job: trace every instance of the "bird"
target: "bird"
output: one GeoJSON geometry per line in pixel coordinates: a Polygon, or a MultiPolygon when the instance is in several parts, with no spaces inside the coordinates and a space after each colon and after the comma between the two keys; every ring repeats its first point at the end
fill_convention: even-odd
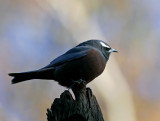
{"type": "Polygon", "coordinates": [[[114,52],[118,52],[118,51],[112,48],[105,42],[101,40],[92,39],[83,42],[72,48],[52,61],[46,66],[40,69],[39,69],[32,71],[17,73],[9,73],[9,76],[13,76],[12,83],[13,84],[33,79],[37,79],[54,80],[60,84],[60,85],[68,88],[72,86],[76,81],[80,80],[84,80],[86,85],[87,84],[93,80],[101,74],[104,70],[106,66],[106,64],[109,59],[111,53],[114,52]]]}

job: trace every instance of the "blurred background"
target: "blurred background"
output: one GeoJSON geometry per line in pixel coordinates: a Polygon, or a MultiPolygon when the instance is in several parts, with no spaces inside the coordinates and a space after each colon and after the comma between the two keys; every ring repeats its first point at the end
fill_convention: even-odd
{"type": "Polygon", "coordinates": [[[88,86],[91,87],[99,103],[106,121],[160,121],[160,65],[160,57],[159,53],[160,49],[159,31],[160,31],[160,0],[91,0],[63,0],[65,1],[57,0],[0,0],[0,121],[36,121],[40,120],[47,121],[46,113],[46,109],[50,107],[54,99],[59,97],[62,92],[67,89],[60,86],[55,82],[50,80],[33,80],[21,83],[15,85],[11,85],[11,77],[7,76],[9,72],[20,72],[38,69],[46,65],[55,58],[81,42],[91,39],[101,39],[107,42],[114,48],[118,50],[119,54],[112,54],[103,74],[89,84],[88,86]]]}

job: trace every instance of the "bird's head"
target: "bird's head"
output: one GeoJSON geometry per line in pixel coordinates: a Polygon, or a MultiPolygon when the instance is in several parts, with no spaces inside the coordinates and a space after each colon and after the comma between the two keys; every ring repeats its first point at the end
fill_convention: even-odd
{"type": "Polygon", "coordinates": [[[106,60],[108,60],[110,55],[110,53],[114,52],[118,52],[118,51],[110,47],[110,45],[109,45],[105,42],[101,40],[90,40],[86,41],[78,45],[79,46],[89,46],[93,47],[99,51],[102,52],[102,53],[104,56],[106,60]]]}

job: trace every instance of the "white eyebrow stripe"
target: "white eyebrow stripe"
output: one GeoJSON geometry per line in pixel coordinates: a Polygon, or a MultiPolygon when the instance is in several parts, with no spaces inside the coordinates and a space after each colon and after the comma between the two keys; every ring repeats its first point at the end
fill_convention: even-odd
{"type": "Polygon", "coordinates": [[[111,47],[102,42],[99,43],[104,47],[110,48],[111,47]]]}

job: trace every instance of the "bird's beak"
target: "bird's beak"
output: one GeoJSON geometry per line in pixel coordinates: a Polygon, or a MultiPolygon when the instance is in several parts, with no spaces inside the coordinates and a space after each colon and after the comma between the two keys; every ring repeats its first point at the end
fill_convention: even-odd
{"type": "Polygon", "coordinates": [[[112,52],[118,52],[118,51],[112,48],[108,51],[111,53],[112,52]]]}

